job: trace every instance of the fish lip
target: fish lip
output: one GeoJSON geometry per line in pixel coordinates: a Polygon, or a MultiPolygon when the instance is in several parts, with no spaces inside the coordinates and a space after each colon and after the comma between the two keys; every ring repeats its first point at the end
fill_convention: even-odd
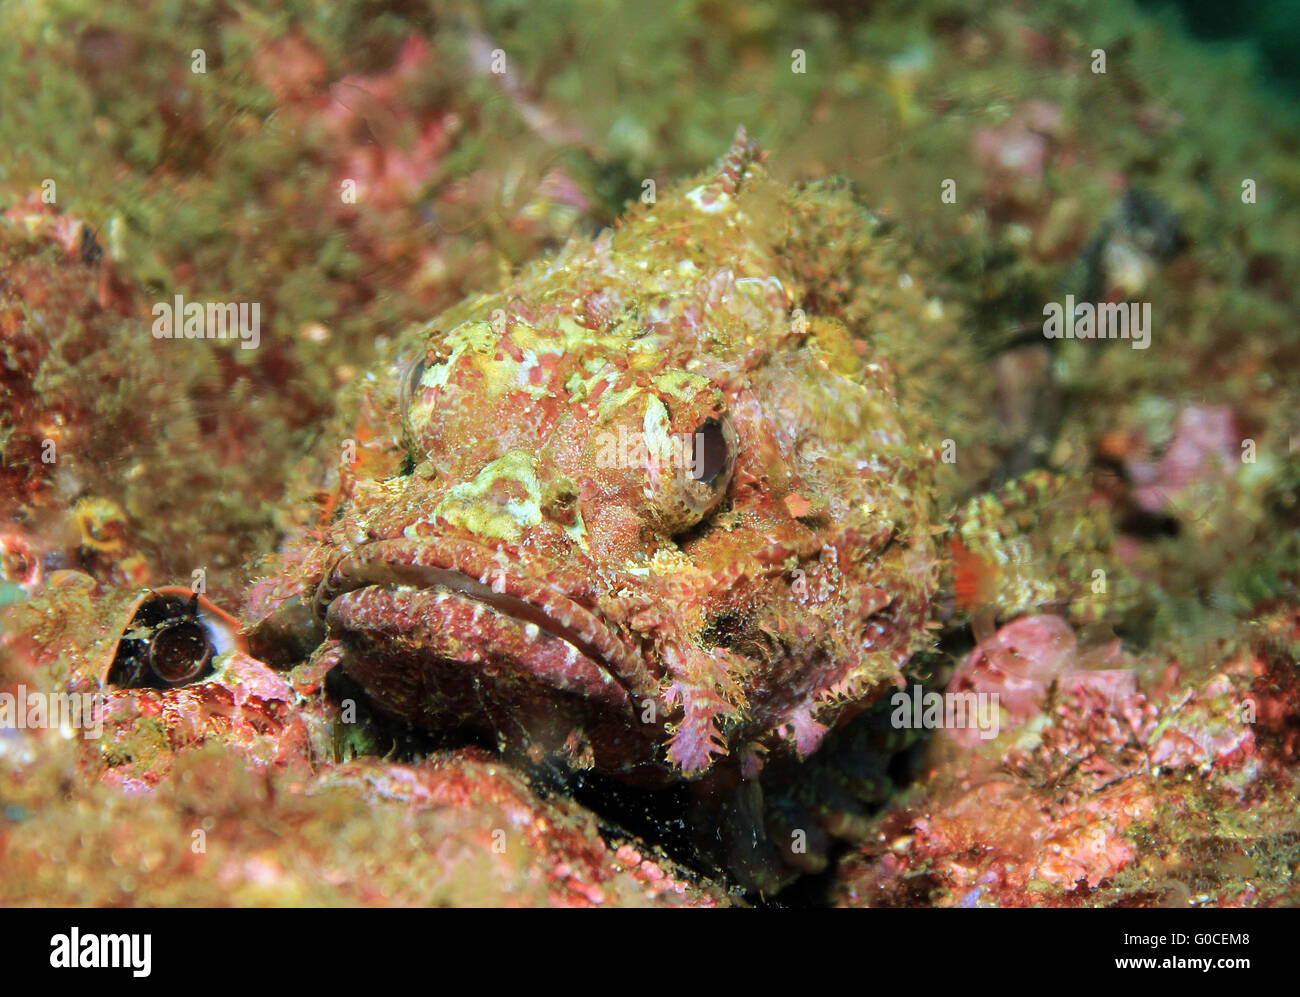
{"type": "Polygon", "coordinates": [[[540,630],[571,645],[623,688],[632,703],[659,696],[658,684],[640,650],[623,639],[600,611],[526,572],[508,569],[499,551],[462,540],[423,538],[368,541],[336,557],[317,587],[313,601],[316,616],[323,619],[331,601],[345,594],[371,585],[391,589],[406,587],[423,590],[442,590],[479,603],[519,623],[536,625],[540,630]]]}

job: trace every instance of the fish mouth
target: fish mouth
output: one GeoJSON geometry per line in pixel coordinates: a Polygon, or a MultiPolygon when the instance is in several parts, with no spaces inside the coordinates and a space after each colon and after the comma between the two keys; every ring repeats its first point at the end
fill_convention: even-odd
{"type": "Polygon", "coordinates": [[[575,576],[542,580],[517,558],[470,542],[442,539],[371,541],[340,557],[316,589],[315,609],[330,631],[348,649],[345,668],[384,706],[417,721],[452,716],[468,722],[486,713],[498,718],[512,717],[511,725],[527,726],[526,717],[573,720],[579,727],[593,713],[617,716],[624,725],[640,701],[659,698],[658,683],[640,654],[593,607],[596,595],[575,576]]]}

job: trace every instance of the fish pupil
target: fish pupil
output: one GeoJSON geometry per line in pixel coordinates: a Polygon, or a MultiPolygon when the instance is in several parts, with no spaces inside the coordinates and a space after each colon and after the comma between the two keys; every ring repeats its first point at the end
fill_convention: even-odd
{"type": "Polygon", "coordinates": [[[167,684],[174,685],[186,682],[199,674],[211,659],[213,648],[204,627],[195,620],[183,620],[162,628],[156,632],[150,645],[149,654],[150,665],[157,676],[167,684]]]}
{"type": "Polygon", "coordinates": [[[712,484],[726,468],[728,459],[728,447],[720,421],[711,418],[702,423],[696,431],[696,444],[698,448],[698,462],[692,474],[696,479],[706,484],[712,484]]]}

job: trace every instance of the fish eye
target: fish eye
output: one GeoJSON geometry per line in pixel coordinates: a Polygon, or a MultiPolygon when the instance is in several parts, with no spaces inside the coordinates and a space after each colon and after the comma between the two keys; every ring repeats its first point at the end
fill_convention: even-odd
{"type": "Polygon", "coordinates": [[[201,605],[197,594],[183,595],[173,591],[151,593],[139,603],[115,649],[113,660],[106,674],[107,683],[120,688],[144,688],[165,689],[191,684],[212,673],[215,658],[232,638],[227,621],[215,618],[209,608],[201,605]]]}
{"type": "Polygon", "coordinates": [[[410,365],[402,385],[402,405],[403,411],[408,409],[411,401],[419,389],[420,383],[427,369],[427,353],[421,353],[410,365]]]}
{"type": "Polygon", "coordinates": [[[159,680],[169,686],[181,685],[191,681],[203,673],[211,661],[214,649],[205,628],[197,620],[188,619],[178,621],[157,630],[150,643],[148,655],[150,667],[159,680]]]}
{"type": "Polygon", "coordinates": [[[699,424],[694,432],[682,438],[681,457],[670,461],[648,482],[645,494],[649,503],[646,511],[659,528],[672,536],[694,528],[718,507],[727,494],[739,448],[735,432],[727,418],[711,416],[699,424]]]}
{"type": "Polygon", "coordinates": [[[712,486],[728,467],[730,448],[721,422],[715,418],[709,418],[697,428],[694,435],[696,451],[696,460],[690,472],[692,478],[706,485],[712,486]]]}
{"type": "Polygon", "coordinates": [[[409,442],[411,431],[410,419],[412,407],[421,389],[420,385],[429,365],[429,353],[423,350],[403,366],[399,375],[399,396],[398,401],[400,418],[409,442]]]}
{"type": "Polygon", "coordinates": [[[427,358],[422,356],[416,362],[412,367],[408,379],[408,393],[413,395],[417,389],[427,367],[427,358]]]}

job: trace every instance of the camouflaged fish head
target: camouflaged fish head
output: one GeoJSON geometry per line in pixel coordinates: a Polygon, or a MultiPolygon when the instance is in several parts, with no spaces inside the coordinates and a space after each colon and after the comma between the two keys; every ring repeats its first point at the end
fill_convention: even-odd
{"type": "Polygon", "coordinates": [[[896,394],[894,367],[817,306],[841,279],[805,247],[844,237],[838,230],[791,237],[792,218],[817,218],[812,194],[774,182],[743,132],[715,170],[636,208],[616,227],[533,265],[500,294],[467,301],[411,335],[397,361],[374,372],[355,441],[360,452],[343,467],[337,512],[319,539],[284,558],[280,577],[264,585],[253,645],[270,646],[297,619],[316,665],[342,668],[383,708],[421,726],[483,730],[509,750],[645,780],[695,777],[729,757],[752,773],[772,750],[808,755],[837,720],[880,692],[925,639],[939,572],[932,508],[933,452],[917,445],[896,394]]]}

